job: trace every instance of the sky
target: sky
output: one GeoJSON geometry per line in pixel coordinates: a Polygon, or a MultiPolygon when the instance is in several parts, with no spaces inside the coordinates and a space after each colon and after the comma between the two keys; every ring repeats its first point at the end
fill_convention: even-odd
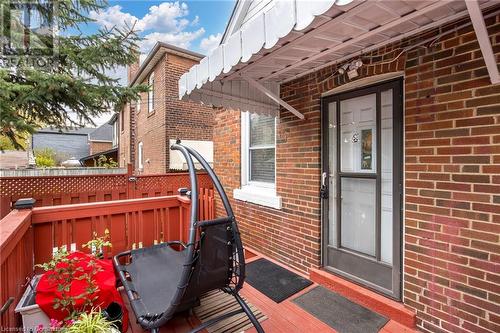
{"type": "MultiPolygon", "coordinates": [[[[107,8],[98,12],[91,12],[90,16],[96,22],[81,28],[84,33],[93,33],[100,27],[112,27],[127,24],[131,27],[135,22],[135,27],[144,40],[139,44],[143,60],[158,40],[204,54],[209,54],[219,43],[235,4],[235,0],[216,0],[157,1],[149,0],[110,0],[107,8]]],[[[126,68],[118,68],[112,75],[121,79],[122,84],[126,84],[126,68]]],[[[98,126],[109,120],[110,115],[105,115],[94,120],[98,126]]]]}

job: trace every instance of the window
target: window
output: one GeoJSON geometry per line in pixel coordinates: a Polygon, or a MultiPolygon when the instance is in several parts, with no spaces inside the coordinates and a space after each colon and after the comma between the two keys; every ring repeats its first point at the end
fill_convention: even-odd
{"type": "Polygon", "coordinates": [[[154,111],[154,97],[155,99],[154,92],[154,72],[149,76],[148,83],[149,87],[148,96],[148,112],[151,113],[154,111]]]}
{"type": "Polygon", "coordinates": [[[138,166],[139,170],[142,170],[144,166],[143,142],[139,142],[138,145],[138,166]]]}
{"type": "Polygon", "coordinates": [[[116,119],[113,123],[113,128],[112,143],[112,147],[116,147],[118,144],[118,122],[116,119]]]}
{"type": "Polygon", "coordinates": [[[136,113],[139,113],[141,109],[141,105],[142,101],[141,102],[141,97],[139,97],[136,102],[136,113]]]}
{"type": "Polygon", "coordinates": [[[275,118],[270,116],[266,116],[254,114],[249,114],[248,131],[248,182],[260,182],[274,185],[275,179],[275,118]]]}
{"type": "Polygon", "coordinates": [[[276,118],[271,116],[242,113],[241,164],[241,189],[234,189],[234,197],[237,199],[271,207],[281,209],[281,198],[276,195],[275,187],[276,161],[275,152],[276,148],[275,144],[276,138],[276,118]]]}
{"type": "Polygon", "coordinates": [[[120,112],[120,118],[119,122],[120,124],[120,128],[122,132],[124,131],[125,115],[125,111],[123,108],[120,112]]]}

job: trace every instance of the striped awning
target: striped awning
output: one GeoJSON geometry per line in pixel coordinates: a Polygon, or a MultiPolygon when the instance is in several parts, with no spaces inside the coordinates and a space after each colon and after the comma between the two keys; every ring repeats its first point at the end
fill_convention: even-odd
{"type": "MultiPolygon", "coordinates": [[[[324,67],[376,49],[399,40],[440,26],[468,15],[466,2],[461,0],[424,0],[420,1],[367,0],[276,0],[231,35],[208,56],[182,76],[179,81],[179,98],[199,101],[205,104],[262,114],[277,115],[280,104],[299,117],[304,117],[291,106],[280,99],[279,88],[280,84],[324,67]]],[[[478,0],[473,2],[480,14],[483,9],[499,3],[495,0],[478,0]]],[[[475,20],[483,19],[478,16],[475,20]]]]}
{"type": "MultiPolygon", "coordinates": [[[[261,13],[245,26],[230,36],[225,44],[221,44],[208,56],[202,59],[200,63],[194,66],[179,79],[179,99],[188,99],[215,106],[219,106],[262,114],[277,115],[278,105],[260,90],[241,78],[223,81],[219,80],[222,75],[232,72],[237,64],[250,62],[252,57],[263,50],[270,50],[277,44],[279,40],[287,36],[292,30],[299,31],[306,29],[316,17],[326,12],[335,4],[344,5],[354,0],[292,0],[288,1],[276,1],[274,6],[269,10],[261,13]]],[[[262,84],[267,90],[279,96],[279,84],[273,81],[262,84]]]]}

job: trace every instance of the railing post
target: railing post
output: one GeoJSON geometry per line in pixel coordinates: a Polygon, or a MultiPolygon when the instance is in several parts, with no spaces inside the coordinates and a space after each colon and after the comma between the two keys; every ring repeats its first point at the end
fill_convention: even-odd
{"type": "Polygon", "coordinates": [[[16,209],[20,210],[21,209],[32,209],[34,206],[36,202],[36,199],[32,198],[24,198],[17,200],[14,204],[13,208],[16,209]]]}
{"type": "Polygon", "coordinates": [[[0,297],[0,327],[16,327],[18,320],[14,311],[14,305],[19,302],[23,292],[23,287],[26,281],[26,277],[33,275],[34,242],[33,233],[31,226],[32,209],[36,201],[32,198],[18,199],[13,206],[13,210],[0,221],[1,226],[0,241],[0,290],[2,290],[0,297]]]}
{"type": "Polygon", "coordinates": [[[136,178],[133,173],[133,166],[131,163],[127,163],[127,172],[126,176],[127,182],[127,199],[134,199],[136,196],[135,192],[136,178]]]}

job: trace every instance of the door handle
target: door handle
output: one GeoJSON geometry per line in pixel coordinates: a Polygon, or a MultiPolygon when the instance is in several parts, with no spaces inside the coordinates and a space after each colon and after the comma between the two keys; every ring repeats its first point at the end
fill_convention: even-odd
{"type": "Polygon", "coordinates": [[[327,185],[328,173],[323,171],[321,179],[320,196],[321,199],[327,199],[328,197],[328,187],[327,185]]]}

